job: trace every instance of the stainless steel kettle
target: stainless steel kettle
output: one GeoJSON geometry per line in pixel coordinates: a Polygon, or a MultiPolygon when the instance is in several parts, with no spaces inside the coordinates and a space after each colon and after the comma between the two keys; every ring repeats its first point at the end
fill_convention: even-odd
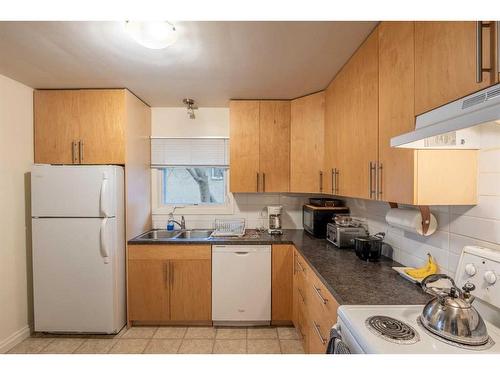
{"type": "Polygon", "coordinates": [[[421,283],[423,290],[428,293],[435,296],[424,308],[420,318],[422,325],[427,329],[433,333],[448,340],[462,344],[469,345],[482,345],[487,343],[489,338],[485,324],[483,320],[477,311],[472,305],[474,298],[470,292],[475,289],[474,284],[467,282],[460,291],[452,278],[443,274],[435,274],[426,277],[421,283]],[[448,279],[451,283],[451,288],[443,288],[427,285],[442,279],[448,279]]]}

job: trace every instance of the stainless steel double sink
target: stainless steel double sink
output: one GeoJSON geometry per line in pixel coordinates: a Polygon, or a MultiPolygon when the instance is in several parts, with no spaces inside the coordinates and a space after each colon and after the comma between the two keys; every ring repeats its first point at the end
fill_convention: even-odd
{"type": "Polygon", "coordinates": [[[204,229],[180,230],[169,231],[160,229],[161,230],[152,230],[145,233],[138,237],[137,240],[143,240],[147,241],[154,240],[162,240],[166,239],[171,240],[186,240],[193,239],[202,240],[210,238],[214,230],[204,229]]]}

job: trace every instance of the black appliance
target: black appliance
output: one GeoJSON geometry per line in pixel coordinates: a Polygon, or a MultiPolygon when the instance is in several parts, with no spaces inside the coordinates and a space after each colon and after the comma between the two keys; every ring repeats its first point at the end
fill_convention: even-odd
{"type": "Polygon", "coordinates": [[[321,238],[325,238],[326,236],[327,224],[331,222],[336,214],[349,214],[349,207],[321,207],[310,205],[303,205],[303,226],[305,231],[316,237],[321,238]]]}
{"type": "Polygon", "coordinates": [[[367,261],[378,261],[382,253],[383,239],[386,234],[381,232],[372,236],[368,236],[358,237],[354,239],[354,246],[356,255],[361,259],[367,261]]]}

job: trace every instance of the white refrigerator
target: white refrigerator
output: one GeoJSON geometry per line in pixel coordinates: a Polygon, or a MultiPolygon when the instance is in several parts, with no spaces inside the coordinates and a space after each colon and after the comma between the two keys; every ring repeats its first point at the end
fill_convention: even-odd
{"type": "Polygon", "coordinates": [[[47,332],[76,333],[117,333],[126,323],[125,259],[124,186],[124,169],[118,166],[78,166],[34,165],[31,175],[32,219],[33,284],[34,294],[34,331],[47,332]]]}

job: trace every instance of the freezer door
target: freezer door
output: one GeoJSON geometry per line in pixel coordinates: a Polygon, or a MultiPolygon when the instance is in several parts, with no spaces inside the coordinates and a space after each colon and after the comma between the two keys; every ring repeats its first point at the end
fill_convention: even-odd
{"type": "Polygon", "coordinates": [[[36,331],[63,332],[113,333],[125,325],[125,307],[124,298],[118,293],[124,293],[124,274],[118,270],[124,266],[117,261],[124,262],[124,249],[116,249],[116,218],[37,218],[32,220],[33,248],[34,323],[36,331]]]}
{"type": "Polygon", "coordinates": [[[115,166],[70,166],[34,165],[31,175],[32,207],[32,217],[112,217],[116,216],[117,197],[122,196],[117,190],[123,187],[123,168],[115,166]]]}

